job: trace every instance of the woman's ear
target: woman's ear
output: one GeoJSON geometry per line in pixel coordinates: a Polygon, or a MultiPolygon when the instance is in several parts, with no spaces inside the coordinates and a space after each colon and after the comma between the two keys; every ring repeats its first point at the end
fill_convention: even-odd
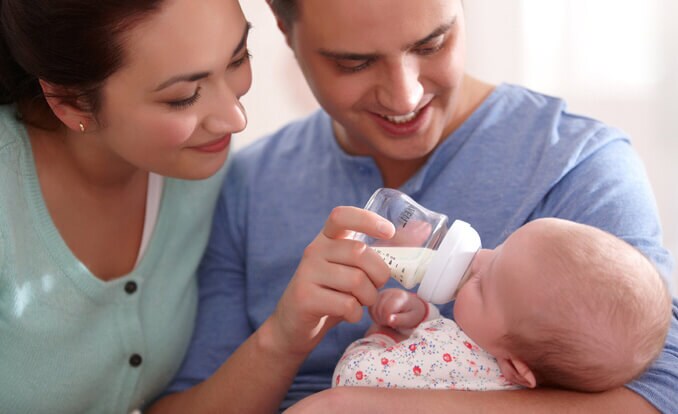
{"type": "Polygon", "coordinates": [[[522,361],[512,357],[507,358],[497,358],[498,365],[502,373],[507,380],[514,384],[520,385],[527,388],[536,388],[536,379],[531,369],[522,361]]]}
{"type": "Polygon", "coordinates": [[[64,89],[41,79],[39,82],[46,100],[53,113],[65,126],[74,131],[82,133],[86,132],[92,123],[92,117],[91,113],[80,108],[71,101],[63,98],[64,94],[64,89]]]}

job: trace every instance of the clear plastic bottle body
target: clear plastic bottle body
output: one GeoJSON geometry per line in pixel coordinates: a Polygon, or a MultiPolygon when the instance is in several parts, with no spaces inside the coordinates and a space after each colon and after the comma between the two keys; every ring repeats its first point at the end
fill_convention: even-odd
{"type": "Polygon", "coordinates": [[[391,276],[409,290],[420,283],[433,254],[447,233],[449,220],[446,215],[434,212],[425,208],[400,191],[392,189],[382,188],[376,191],[365,206],[365,209],[376,212],[393,223],[396,229],[395,237],[388,240],[382,240],[371,238],[361,233],[356,234],[355,238],[364,242],[380,254],[391,270],[391,276]]]}
{"type": "Polygon", "coordinates": [[[437,304],[447,303],[453,299],[475,254],[480,247],[480,238],[473,228],[467,223],[457,219],[448,230],[448,216],[427,209],[417,203],[405,194],[397,190],[381,188],[374,193],[364,208],[376,212],[393,223],[396,229],[394,237],[388,240],[375,239],[358,232],[353,238],[364,242],[380,255],[391,270],[391,276],[407,289],[411,289],[419,284],[418,295],[430,302],[437,304]]]}
{"type": "Polygon", "coordinates": [[[423,278],[434,251],[428,248],[422,247],[384,246],[371,246],[373,250],[379,254],[389,267],[391,271],[391,276],[407,289],[411,289],[421,282],[423,278]]]}

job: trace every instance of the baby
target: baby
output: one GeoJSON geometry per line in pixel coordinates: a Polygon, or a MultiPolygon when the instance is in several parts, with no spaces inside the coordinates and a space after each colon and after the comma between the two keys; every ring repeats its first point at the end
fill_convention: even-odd
{"type": "Polygon", "coordinates": [[[598,392],[623,385],[641,374],[661,352],[669,327],[671,311],[670,297],[663,281],[654,267],[640,252],[619,238],[593,227],[550,217],[525,224],[494,250],[481,249],[471,263],[466,280],[458,293],[454,307],[455,321],[440,317],[437,309],[412,293],[398,289],[388,289],[381,292],[377,303],[368,310],[374,322],[364,338],[350,345],[335,368],[333,385],[476,390],[495,390],[522,387],[548,386],[588,392],[598,392]]]}

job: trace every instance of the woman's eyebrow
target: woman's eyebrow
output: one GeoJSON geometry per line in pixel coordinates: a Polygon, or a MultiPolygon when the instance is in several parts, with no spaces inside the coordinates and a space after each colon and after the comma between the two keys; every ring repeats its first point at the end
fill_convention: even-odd
{"type": "Polygon", "coordinates": [[[159,91],[179,82],[192,82],[208,77],[210,74],[210,72],[198,72],[194,73],[177,75],[163,82],[152,91],[156,92],[159,91]]]}
{"type": "Polygon", "coordinates": [[[238,44],[234,50],[232,54],[232,56],[234,56],[238,54],[245,46],[248,38],[249,32],[252,28],[252,24],[248,21],[243,32],[243,34],[238,44]]]}
{"type": "MultiPolygon", "coordinates": [[[[201,79],[208,77],[211,73],[207,71],[202,71],[204,72],[200,72],[185,74],[181,74],[173,77],[163,82],[153,90],[156,92],[166,88],[178,82],[194,82],[201,79]]],[[[242,36],[235,48],[232,54],[232,57],[236,55],[245,47],[247,40],[249,32],[252,27],[251,23],[247,22],[242,36]]]]}

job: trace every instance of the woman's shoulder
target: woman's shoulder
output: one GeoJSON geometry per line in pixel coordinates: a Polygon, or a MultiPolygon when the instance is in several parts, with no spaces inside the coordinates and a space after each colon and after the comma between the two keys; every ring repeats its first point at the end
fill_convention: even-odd
{"type": "Polygon", "coordinates": [[[16,151],[18,145],[22,144],[21,124],[17,117],[17,113],[14,105],[0,105],[0,154],[16,151]]]}
{"type": "Polygon", "coordinates": [[[7,248],[3,228],[3,220],[0,215],[0,281],[4,280],[5,274],[5,269],[7,261],[7,248]]]}
{"type": "Polygon", "coordinates": [[[14,124],[19,121],[7,121],[12,116],[6,111],[4,106],[0,106],[0,277],[4,277],[7,265],[9,263],[8,256],[10,248],[8,240],[12,240],[11,235],[16,232],[20,223],[31,222],[27,217],[28,213],[25,203],[25,184],[31,180],[22,169],[22,159],[26,144],[15,130],[14,124]]]}
{"type": "Polygon", "coordinates": [[[18,119],[14,110],[13,106],[3,105],[0,108],[0,205],[4,205],[3,201],[10,197],[17,197],[19,193],[19,188],[27,182],[29,173],[26,169],[26,152],[30,150],[30,145],[27,140],[25,130],[18,119]]]}
{"type": "Polygon", "coordinates": [[[29,145],[21,132],[21,127],[12,106],[0,106],[0,205],[2,205],[4,199],[8,197],[17,196],[17,186],[26,174],[22,169],[22,160],[29,145]]]}

